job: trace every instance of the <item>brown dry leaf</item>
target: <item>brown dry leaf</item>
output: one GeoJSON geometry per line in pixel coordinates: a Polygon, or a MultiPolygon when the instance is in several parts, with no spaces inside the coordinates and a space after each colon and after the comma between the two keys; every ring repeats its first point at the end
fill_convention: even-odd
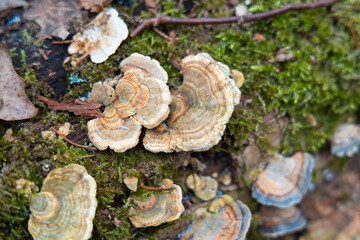
{"type": "Polygon", "coordinates": [[[35,0],[32,4],[30,8],[24,13],[24,18],[28,20],[33,20],[41,26],[41,31],[38,38],[39,40],[47,38],[51,38],[52,36],[61,38],[63,41],[69,35],[68,28],[69,28],[68,24],[73,18],[81,14],[81,9],[80,0],[35,0]]]}
{"type": "Polygon", "coordinates": [[[39,99],[48,105],[48,108],[55,111],[61,110],[62,111],[67,111],[72,112],[76,115],[78,115],[87,118],[96,118],[102,116],[98,109],[102,106],[102,104],[95,102],[83,101],[76,99],[75,101],[69,100],[67,100],[60,102],[41,96],[38,96],[38,100],[39,99]]]}
{"type": "Polygon", "coordinates": [[[149,10],[153,10],[154,11],[158,10],[160,6],[159,3],[161,1],[157,0],[145,0],[145,4],[147,9],[149,10]]]}
{"type": "Polygon", "coordinates": [[[103,0],[80,0],[82,7],[86,9],[86,10],[90,10],[90,12],[98,12],[102,10],[105,1],[103,0]]]}
{"type": "Polygon", "coordinates": [[[259,33],[255,33],[254,38],[253,36],[253,40],[255,40],[259,43],[267,39],[263,36],[263,35],[259,33]]]}
{"type": "Polygon", "coordinates": [[[1,0],[0,3],[0,11],[1,11],[13,8],[26,6],[29,4],[24,0],[1,0]]]}
{"type": "Polygon", "coordinates": [[[0,43],[0,119],[8,121],[27,119],[36,116],[38,111],[31,102],[28,98],[25,93],[25,82],[15,71],[12,64],[11,55],[5,43],[0,43]]]}

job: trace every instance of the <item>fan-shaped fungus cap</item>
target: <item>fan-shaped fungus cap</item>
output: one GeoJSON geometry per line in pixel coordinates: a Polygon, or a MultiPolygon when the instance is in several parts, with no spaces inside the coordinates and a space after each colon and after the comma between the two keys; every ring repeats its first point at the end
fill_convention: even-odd
{"type": "Polygon", "coordinates": [[[168,77],[167,72],[163,69],[158,61],[147,56],[142,55],[138,53],[134,53],[129,56],[129,57],[125,59],[120,63],[120,67],[123,72],[126,72],[131,69],[136,69],[141,71],[145,77],[152,77],[161,80],[165,83],[167,83],[168,79],[168,77]]]}
{"type": "Polygon", "coordinates": [[[182,212],[185,210],[181,202],[182,200],[182,192],[180,187],[172,182],[170,179],[164,179],[161,184],[161,188],[175,188],[167,191],[160,191],[162,193],[152,194],[147,198],[143,200],[139,198],[134,198],[135,202],[139,208],[136,209],[130,208],[129,214],[135,216],[130,217],[130,220],[135,227],[140,228],[140,227],[157,226],[163,223],[173,221],[179,218],[182,212]]]}
{"type": "Polygon", "coordinates": [[[111,104],[115,99],[116,95],[116,93],[113,87],[112,87],[105,82],[106,83],[99,82],[97,82],[93,85],[92,90],[90,96],[88,99],[88,101],[94,101],[102,104],[105,106],[107,106],[111,104]]]}
{"type": "Polygon", "coordinates": [[[76,164],[71,164],[66,167],[53,170],[49,173],[44,182],[41,192],[33,196],[30,200],[30,207],[31,215],[28,224],[28,228],[34,239],[75,239],[84,240],[90,238],[93,226],[92,222],[95,215],[95,211],[97,206],[96,193],[96,181],[87,173],[85,168],[76,164]]]}
{"type": "Polygon", "coordinates": [[[186,183],[189,188],[193,190],[196,196],[205,201],[212,199],[216,196],[218,185],[217,181],[213,178],[209,176],[204,177],[204,176],[199,177],[197,174],[190,174],[186,180],[186,183]]]}
{"type": "Polygon", "coordinates": [[[335,132],[332,137],[331,144],[331,153],[339,157],[343,157],[346,156],[351,157],[355,155],[359,150],[360,140],[360,126],[352,123],[344,123],[339,125],[335,131],[335,132]]]}
{"type": "Polygon", "coordinates": [[[128,175],[126,175],[123,180],[124,183],[131,191],[135,192],[137,191],[138,179],[136,176],[128,175]]]}
{"type": "Polygon", "coordinates": [[[121,43],[123,41],[127,38],[128,34],[128,30],[127,26],[123,20],[118,16],[117,10],[111,8],[107,8],[97,15],[95,19],[90,22],[82,33],[77,33],[73,38],[74,42],[69,46],[68,50],[69,54],[74,54],[78,52],[86,52],[93,48],[90,54],[91,61],[95,63],[100,63],[106,61],[107,58],[114,53],[121,43]]]}
{"type": "Polygon", "coordinates": [[[183,59],[182,64],[182,68],[184,80],[182,86],[177,90],[172,93],[173,101],[170,106],[170,114],[165,123],[152,130],[147,131],[143,142],[146,149],[153,152],[192,151],[204,151],[209,149],[219,142],[225,130],[226,124],[231,116],[235,105],[239,103],[240,97],[240,92],[235,83],[229,76],[230,71],[228,67],[221,63],[215,61],[207,54],[201,53],[197,55],[191,55],[183,59]]]}
{"type": "Polygon", "coordinates": [[[306,221],[298,208],[294,205],[290,207],[286,208],[282,208],[263,206],[262,204],[260,211],[260,216],[262,224],[260,231],[261,234],[266,237],[275,238],[282,236],[302,230],[306,227],[306,221]]]}
{"type": "Polygon", "coordinates": [[[300,240],[344,240],[357,239],[360,235],[360,218],[359,213],[353,211],[345,210],[337,210],[331,215],[326,217],[309,223],[307,230],[308,233],[300,240]]]}
{"type": "Polygon", "coordinates": [[[139,140],[139,137],[141,133],[141,125],[138,121],[133,118],[128,118],[122,119],[119,117],[115,108],[111,106],[108,106],[103,113],[103,117],[97,118],[92,120],[87,123],[89,137],[92,143],[100,150],[105,150],[108,146],[112,149],[117,152],[123,152],[137,145],[139,140]]]}
{"type": "Polygon", "coordinates": [[[215,240],[219,239],[226,240],[241,240],[245,239],[247,233],[250,225],[251,213],[247,206],[240,201],[236,201],[227,205],[221,210],[217,214],[213,214],[206,211],[206,209],[198,209],[195,214],[195,218],[192,223],[183,233],[179,235],[179,239],[184,240],[190,239],[195,240],[200,240],[204,239],[209,240],[215,240]]]}
{"type": "Polygon", "coordinates": [[[132,116],[136,119],[146,128],[153,128],[157,126],[168,117],[170,111],[169,106],[171,102],[171,95],[168,87],[164,81],[154,77],[145,77],[142,71],[135,69],[128,69],[125,73],[123,78],[119,82],[116,87],[116,91],[119,97],[119,99],[113,104],[119,114],[125,117],[132,116]]]}
{"type": "Polygon", "coordinates": [[[300,202],[307,190],[311,181],[311,175],[314,168],[314,160],[313,156],[307,153],[298,152],[288,159],[278,153],[275,157],[258,176],[253,185],[252,191],[252,196],[259,202],[265,205],[270,205],[284,208],[300,202]]]}

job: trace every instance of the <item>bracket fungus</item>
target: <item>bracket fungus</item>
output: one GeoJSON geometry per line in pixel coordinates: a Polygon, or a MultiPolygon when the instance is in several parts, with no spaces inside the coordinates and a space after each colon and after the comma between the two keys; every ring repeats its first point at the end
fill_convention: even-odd
{"type": "Polygon", "coordinates": [[[339,157],[343,157],[346,156],[351,157],[355,155],[359,150],[360,142],[360,126],[352,123],[342,123],[336,128],[335,132],[332,137],[331,142],[331,153],[339,157]]]}
{"type": "Polygon", "coordinates": [[[251,217],[251,213],[248,207],[240,201],[238,200],[227,205],[217,213],[215,214],[207,212],[205,208],[199,208],[195,213],[195,217],[192,223],[184,232],[179,235],[179,239],[184,240],[200,240],[204,239],[211,240],[215,240],[219,239],[226,240],[241,240],[245,239],[247,233],[250,225],[251,217]]]}
{"type": "Polygon", "coordinates": [[[129,214],[134,216],[129,217],[131,222],[136,228],[153,226],[157,226],[163,223],[173,221],[179,218],[182,213],[185,209],[182,203],[182,191],[180,187],[172,182],[170,179],[163,179],[161,184],[161,188],[170,190],[165,190],[160,193],[155,194],[151,194],[150,196],[143,200],[139,198],[135,197],[134,200],[138,208],[130,208],[129,214]]]}
{"type": "Polygon", "coordinates": [[[266,237],[275,238],[300,231],[306,227],[306,221],[304,217],[298,208],[294,205],[290,207],[284,208],[271,207],[262,205],[260,211],[261,226],[260,231],[261,234],[266,237]]]}
{"type": "MultiPolygon", "coordinates": [[[[92,143],[100,150],[104,150],[108,147],[117,152],[123,152],[137,145],[141,132],[141,126],[148,128],[153,128],[157,126],[166,119],[170,111],[169,106],[171,99],[170,91],[165,82],[165,76],[167,81],[167,75],[158,62],[142,55],[135,53],[124,60],[120,65],[124,72],[124,76],[119,80],[114,90],[118,98],[107,106],[102,116],[88,122],[88,127],[89,137],[92,143]],[[126,67],[131,65],[131,59],[134,59],[134,54],[136,58],[142,58],[144,66],[142,69],[135,67],[126,67]],[[162,79],[152,76],[163,71],[162,79]]],[[[109,93],[108,87],[104,88],[105,84],[103,86],[105,96],[109,93]]],[[[135,61],[133,66],[137,66],[140,61],[135,61]]],[[[102,99],[100,96],[96,99],[102,99]]]]}
{"type": "Polygon", "coordinates": [[[92,62],[97,63],[101,63],[105,61],[108,57],[116,52],[116,50],[120,45],[128,36],[128,29],[126,24],[118,15],[118,11],[112,8],[105,8],[102,12],[97,15],[86,27],[85,25],[85,30],[81,33],[76,34],[73,38],[73,43],[69,46],[68,50],[69,54],[74,54],[78,52],[90,52],[90,57],[92,62]]]}
{"type": "Polygon", "coordinates": [[[287,158],[278,153],[266,167],[265,169],[261,171],[254,183],[252,189],[252,196],[259,202],[265,205],[269,205],[284,208],[300,202],[303,196],[307,191],[311,181],[312,174],[314,167],[314,160],[313,156],[307,153],[298,152],[291,157],[287,158]]]}
{"type": "Polygon", "coordinates": [[[10,121],[27,119],[36,116],[38,111],[26,95],[25,90],[25,82],[16,72],[12,64],[11,55],[5,43],[0,43],[0,57],[1,61],[0,68],[0,119],[3,120],[10,121]]]}
{"type": "Polygon", "coordinates": [[[218,187],[218,182],[213,178],[209,176],[203,177],[205,176],[199,176],[196,174],[192,174],[188,176],[186,180],[186,184],[189,188],[193,190],[196,196],[205,201],[212,199],[216,196],[216,194],[218,187]]]}
{"type": "Polygon", "coordinates": [[[236,86],[234,81],[229,77],[230,69],[224,64],[215,61],[206,53],[198,53],[200,54],[188,56],[182,60],[183,83],[177,90],[172,93],[173,100],[170,106],[170,115],[161,125],[151,130],[147,130],[143,141],[146,149],[153,152],[194,151],[205,151],[217,144],[220,140],[225,130],[227,124],[233,112],[235,105],[239,103],[240,99],[240,91],[236,86]]]}
{"type": "Polygon", "coordinates": [[[33,238],[38,240],[43,239],[70,239],[85,240],[90,238],[93,227],[92,223],[97,205],[96,194],[96,181],[87,173],[85,168],[76,164],[71,164],[65,167],[54,170],[49,173],[44,182],[41,192],[30,197],[30,208],[31,214],[28,224],[28,228],[33,238]]]}

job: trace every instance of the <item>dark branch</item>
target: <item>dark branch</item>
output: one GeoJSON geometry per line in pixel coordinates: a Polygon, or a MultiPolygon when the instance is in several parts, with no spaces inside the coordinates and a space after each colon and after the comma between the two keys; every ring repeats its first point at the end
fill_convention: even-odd
{"type": "Polygon", "coordinates": [[[137,36],[138,34],[146,29],[160,25],[176,24],[177,25],[197,25],[216,24],[239,23],[246,23],[269,18],[291,11],[297,11],[309,9],[313,9],[320,8],[332,5],[341,0],[320,0],[322,1],[312,3],[296,4],[290,4],[278,9],[271,10],[266,12],[258,13],[252,15],[228,17],[222,18],[182,18],[163,16],[159,16],[149,19],[143,19],[141,25],[137,26],[130,36],[133,37],[137,36]]]}

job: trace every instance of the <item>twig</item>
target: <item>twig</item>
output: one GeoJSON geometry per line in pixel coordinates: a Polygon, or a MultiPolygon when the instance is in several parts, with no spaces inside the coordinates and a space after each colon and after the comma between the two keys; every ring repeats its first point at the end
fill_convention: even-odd
{"type": "Polygon", "coordinates": [[[144,185],[142,182],[140,188],[153,191],[165,191],[177,189],[175,187],[165,188],[158,187],[154,187],[144,186],[144,185]]]}
{"type": "Polygon", "coordinates": [[[181,18],[165,16],[158,16],[153,18],[147,19],[143,19],[140,25],[136,27],[130,36],[134,37],[146,29],[157,26],[162,25],[174,24],[181,25],[196,25],[215,24],[219,24],[236,23],[240,24],[264,19],[273,17],[277,15],[285,13],[291,11],[297,11],[309,9],[314,9],[329,6],[339,1],[340,0],[322,0],[313,3],[293,4],[285,5],[284,7],[264,12],[251,15],[239,16],[220,18],[181,18]]]}
{"type": "Polygon", "coordinates": [[[160,31],[160,30],[155,27],[153,27],[154,30],[157,34],[166,39],[166,40],[171,42],[173,40],[171,38],[164,33],[160,31]]]}
{"type": "Polygon", "coordinates": [[[98,191],[97,194],[101,193],[112,192],[122,192],[121,188],[120,190],[106,190],[98,191]]]}
{"type": "Polygon", "coordinates": [[[58,131],[54,128],[52,128],[52,130],[65,140],[71,144],[85,149],[96,150],[97,150],[96,148],[88,147],[74,142],[69,139],[63,134],[58,131]]]}
{"type": "Polygon", "coordinates": [[[99,43],[101,41],[98,39],[92,47],[84,54],[76,61],[75,66],[77,65],[92,52],[99,43]]]}
{"type": "Polygon", "coordinates": [[[52,41],[53,44],[63,44],[75,42],[72,40],[65,40],[63,41],[52,41]]]}
{"type": "Polygon", "coordinates": [[[352,19],[351,18],[349,23],[351,32],[355,45],[355,49],[359,49],[359,44],[355,28],[354,27],[352,19]]]}

